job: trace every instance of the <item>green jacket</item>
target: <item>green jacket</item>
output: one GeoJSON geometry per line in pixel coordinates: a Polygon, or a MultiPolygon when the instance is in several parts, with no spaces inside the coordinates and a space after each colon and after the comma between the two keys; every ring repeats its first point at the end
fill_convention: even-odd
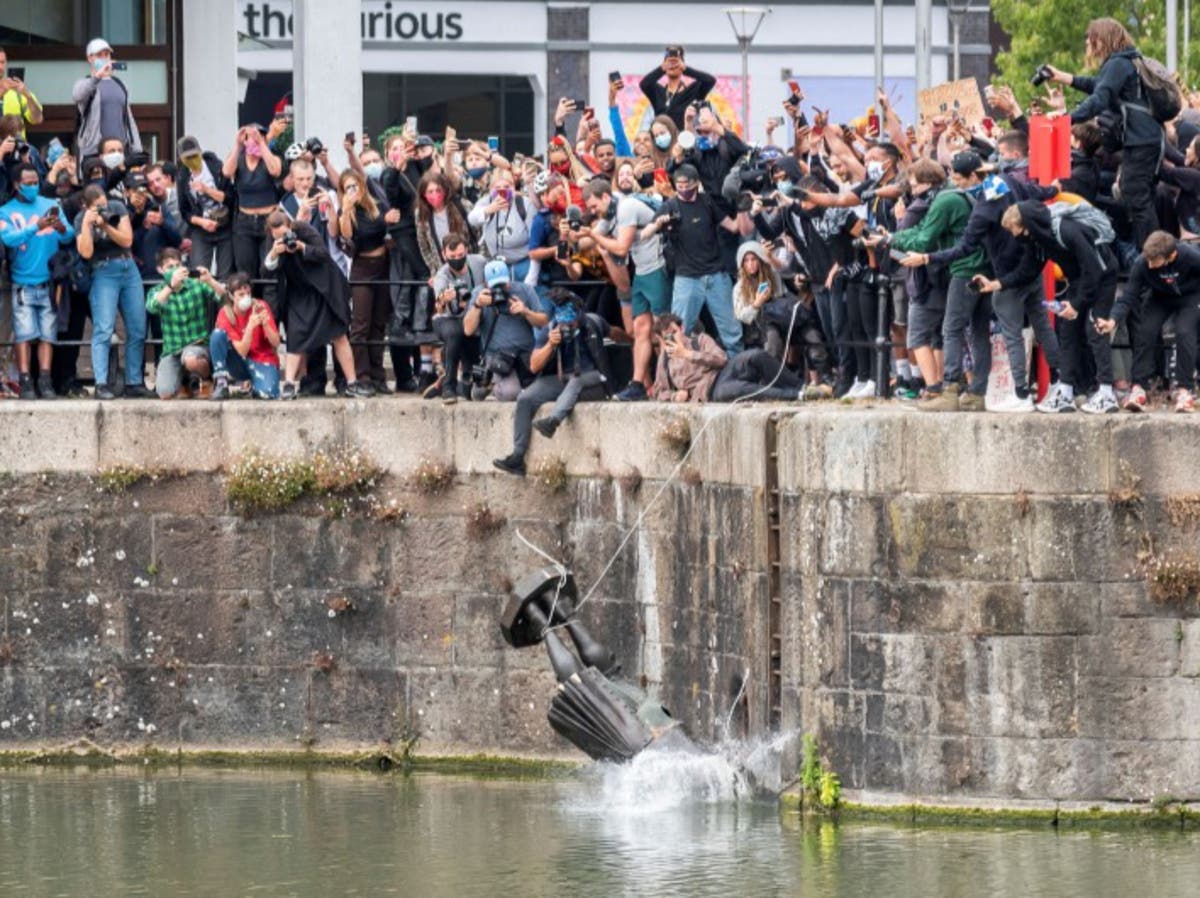
{"type": "MultiPolygon", "coordinates": [[[[921,253],[930,253],[954,247],[964,232],[973,207],[969,200],[960,191],[950,188],[943,188],[935,197],[923,219],[914,227],[903,230],[892,236],[891,247],[899,251],[921,253]]],[[[968,280],[978,273],[991,277],[991,270],[982,248],[966,257],[954,262],[949,266],[950,275],[968,280]]]]}

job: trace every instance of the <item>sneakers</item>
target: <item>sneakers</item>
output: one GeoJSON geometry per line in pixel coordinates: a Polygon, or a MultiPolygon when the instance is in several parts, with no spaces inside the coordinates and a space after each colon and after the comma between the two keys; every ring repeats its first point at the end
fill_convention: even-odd
{"type": "Polygon", "coordinates": [[[375,391],[371,384],[362,380],[356,380],[355,382],[347,384],[344,395],[348,398],[370,398],[375,395],[375,391]]]}
{"type": "Polygon", "coordinates": [[[444,393],[442,397],[442,402],[444,406],[448,406],[457,404],[459,398],[456,391],[452,392],[444,393]]]}
{"type": "Polygon", "coordinates": [[[1135,384],[1130,390],[1122,406],[1126,411],[1134,413],[1139,413],[1147,409],[1148,402],[1147,395],[1141,386],[1135,384]]]}
{"type": "Polygon", "coordinates": [[[918,410],[928,412],[951,412],[959,410],[960,388],[958,384],[949,384],[941,391],[920,402],[916,406],[918,410]]]}
{"type": "Polygon", "coordinates": [[[911,381],[897,381],[893,391],[893,397],[901,401],[911,402],[917,400],[920,394],[919,390],[915,389],[911,381]]]}
{"type": "Polygon", "coordinates": [[[296,400],[298,393],[298,387],[295,382],[285,381],[281,386],[279,398],[284,401],[296,400]]]}
{"type": "Polygon", "coordinates": [[[979,394],[968,392],[960,395],[958,402],[958,410],[968,412],[980,412],[985,411],[985,397],[979,394]]]}
{"type": "Polygon", "coordinates": [[[834,388],[828,384],[822,383],[806,385],[800,392],[799,400],[806,401],[815,401],[831,399],[835,396],[834,388]]]}
{"type": "Polygon", "coordinates": [[[224,400],[230,397],[230,390],[227,377],[220,376],[215,379],[215,385],[211,394],[210,399],[216,401],[224,400]]]}
{"type": "Polygon", "coordinates": [[[631,381],[624,389],[615,396],[616,401],[631,402],[648,400],[648,396],[645,387],[641,382],[635,381],[631,381]]]}
{"type": "Polygon", "coordinates": [[[374,390],[376,395],[394,395],[394,389],[388,385],[386,378],[380,379],[372,378],[370,383],[374,390]]]}
{"type": "Polygon", "coordinates": [[[1053,384],[1048,392],[1044,400],[1036,406],[1037,410],[1044,413],[1071,413],[1077,409],[1060,384],[1053,384]]]}
{"type": "Polygon", "coordinates": [[[156,395],[150,391],[142,384],[134,384],[132,385],[126,384],[123,394],[123,398],[130,399],[143,399],[156,398],[156,395]]]}
{"type": "Polygon", "coordinates": [[[22,400],[37,400],[37,395],[32,378],[27,374],[21,374],[19,381],[19,398],[22,400]]]}
{"type": "Polygon", "coordinates": [[[521,457],[515,455],[511,455],[503,458],[493,460],[493,464],[497,469],[516,476],[525,476],[526,472],[526,467],[524,461],[521,457]]]}
{"type": "Polygon", "coordinates": [[[116,398],[115,394],[111,388],[106,384],[99,384],[95,390],[95,398],[102,401],[110,401],[116,398]]]}
{"type": "Polygon", "coordinates": [[[51,379],[48,374],[42,374],[38,376],[37,385],[37,391],[41,399],[56,399],[58,395],[55,390],[51,379]]]}
{"type": "Polygon", "coordinates": [[[422,390],[422,399],[433,399],[442,396],[442,388],[445,381],[444,372],[439,368],[437,377],[422,390]]]}
{"type": "Polygon", "coordinates": [[[1035,411],[1035,406],[1032,397],[1027,394],[1025,398],[1020,398],[1015,393],[998,402],[987,405],[987,411],[998,413],[1026,413],[1035,411]]]}
{"type": "Polygon", "coordinates": [[[548,439],[553,438],[559,425],[558,421],[551,417],[547,416],[534,421],[532,426],[541,434],[548,439]]]}
{"type": "Polygon", "coordinates": [[[1120,411],[1114,395],[1109,392],[1097,390],[1080,407],[1080,411],[1089,414],[1112,414],[1120,411]]]}
{"type": "Polygon", "coordinates": [[[1194,411],[1194,397],[1191,391],[1182,388],[1178,390],[1175,399],[1175,413],[1190,413],[1194,411]]]}
{"type": "Polygon", "coordinates": [[[850,399],[860,399],[873,397],[876,389],[874,380],[860,381],[856,380],[853,386],[845,394],[843,398],[850,399]]]}

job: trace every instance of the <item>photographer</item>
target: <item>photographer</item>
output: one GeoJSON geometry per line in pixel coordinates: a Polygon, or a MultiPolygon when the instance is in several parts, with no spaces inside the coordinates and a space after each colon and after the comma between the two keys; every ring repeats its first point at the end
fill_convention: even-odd
{"type": "Polygon", "coordinates": [[[1069,113],[1072,125],[1097,118],[1109,148],[1121,148],[1121,165],[1118,185],[1122,202],[1128,210],[1134,233],[1134,242],[1140,251],[1148,235],[1158,228],[1154,197],[1154,185],[1165,142],[1163,129],[1149,109],[1136,61],[1140,56],[1127,29],[1113,18],[1099,18],[1090,22],[1086,32],[1086,60],[1089,65],[1100,65],[1096,78],[1069,74],[1048,65],[1039,70],[1038,78],[1048,75],[1048,80],[1073,87],[1089,96],[1069,113]]]}
{"type": "Polygon", "coordinates": [[[516,402],[513,449],[509,456],[493,461],[494,467],[520,477],[525,474],[525,460],[533,427],[549,440],[579,401],[603,400],[605,383],[603,339],[607,328],[602,319],[584,313],[582,300],[565,288],[557,287],[549,292],[554,311],[550,324],[538,328],[535,347],[530,360],[530,370],[537,377],[519,393],[516,402]],[[554,408],[549,415],[534,421],[534,414],[546,402],[554,402],[554,408]]]}
{"type": "Polygon", "coordinates": [[[169,222],[159,202],[150,195],[147,177],[142,171],[133,171],[126,175],[123,182],[127,205],[130,210],[134,233],[133,254],[144,280],[153,280],[152,275],[159,263],[159,252],[166,248],[180,249],[183,237],[169,222]]]}
{"type": "Polygon", "coordinates": [[[112,400],[116,395],[109,385],[109,356],[118,308],[124,324],[126,343],[124,397],[143,398],[150,396],[144,385],[144,355],[146,328],[146,314],[141,276],[131,254],[133,235],[128,209],[121,203],[111,200],[99,184],[91,184],[83,190],[84,209],[75,221],[76,245],[80,256],[90,263],[92,280],[89,296],[93,325],[91,356],[98,400],[112,400]]]}
{"type": "Polygon", "coordinates": [[[590,237],[615,265],[632,265],[634,271],[629,298],[621,303],[632,325],[629,329],[633,338],[633,375],[630,383],[615,397],[622,401],[639,401],[648,398],[647,392],[651,382],[653,316],[666,313],[671,307],[671,282],[666,270],[661,237],[656,233],[642,234],[643,230],[654,221],[655,213],[646,203],[629,196],[616,199],[608,181],[598,178],[589,182],[584,191],[585,202],[594,219],[593,225],[580,231],[586,237],[590,237]]]}
{"type": "Polygon", "coordinates": [[[232,225],[233,185],[223,173],[221,160],[213,152],[203,151],[196,137],[186,136],[179,140],[178,149],[180,161],[178,195],[180,216],[187,227],[190,240],[189,264],[210,268],[219,280],[226,278],[233,270],[232,225]]]}
{"type": "Polygon", "coordinates": [[[490,388],[491,394],[499,401],[514,401],[521,389],[531,381],[530,358],[534,345],[534,328],[546,327],[550,319],[549,311],[533,289],[520,282],[512,282],[509,267],[501,260],[493,259],[484,268],[485,285],[477,288],[463,319],[463,332],[468,337],[481,334],[482,367],[473,372],[474,385],[471,398],[484,398],[490,388]]]}
{"type": "Polygon", "coordinates": [[[708,309],[726,351],[734,353],[741,350],[742,340],[741,325],[733,314],[732,281],[723,264],[719,231],[745,235],[752,233],[754,226],[745,212],[738,213],[738,218],[729,215],[708,195],[700,192],[699,175],[694,165],[683,164],[674,173],[675,196],[664,202],[658,217],[642,230],[642,239],[647,239],[669,225],[670,240],[676,250],[676,268],[671,310],[683,321],[686,332],[695,327],[703,307],[708,309]]]}
{"type": "Polygon", "coordinates": [[[704,100],[716,85],[716,77],[685,65],[685,49],[680,45],[671,45],[665,48],[663,61],[659,67],[647,73],[640,81],[639,87],[648,100],[656,116],[663,115],[669,116],[677,128],[683,129],[686,110],[692,103],[704,100]],[[665,75],[666,85],[660,83],[665,75]]]}
{"type": "Polygon", "coordinates": [[[163,281],[147,291],[145,305],[147,314],[160,320],[163,334],[162,354],[156,370],[155,389],[160,399],[170,399],[182,392],[190,396],[198,395],[200,382],[208,379],[211,369],[211,360],[208,349],[210,332],[209,324],[211,309],[217,298],[226,295],[225,287],[213,279],[207,269],[199,268],[194,278],[183,265],[181,252],[174,248],[165,248],[158,253],[157,268],[163,281]],[[183,379],[184,370],[188,375],[186,385],[183,379]]]}
{"type": "Polygon", "coordinates": [[[478,361],[478,338],[466,336],[463,329],[463,316],[477,287],[485,283],[486,258],[478,254],[470,254],[466,243],[459,235],[451,234],[444,237],[442,253],[446,263],[434,274],[435,312],[433,322],[435,332],[443,344],[442,356],[443,368],[442,376],[424,393],[424,398],[442,397],[444,404],[454,404],[460,396],[460,365],[464,383],[468,380],[471,371],[478,361]]]}
{"type": "Polygon", "coordinates": [[[211,399],[220,401],[230,396],[229,380],[250,381],[253,397],[257,399],[278,399],[280,378],[278,352],[281,340],[277,325],[269,307],[264,301],[253,299],[249,277],[237,272],[226,284],[225,302],[217,316],[216,326],[209,339],[209,351],[212,361],[215,384],[211,399]]]}
{"type": "Polygon", "coordinates": [[[299,222],[291,222],[283,211],[277,210],[267,218],[266,226],[273,243],[264,262],[265,271],[276,271],[279,315],[287,330],[286,378],[280,393],[280,399],[296,399],[298,390],[298,378],[309,354],[331,343],[336,358],[347,376],[346,396],[353,398],[369,398],[375,391],[354,377],[354,359],[347,335],[350,319],[348,282],[331,257],[320,236],[312,227],[299,222]]]}
{"type": "Polygon", "coordinates": [[[40,195],[36,170],[29,164],[18,168],[16,196],[0,208],[0,236],[9,255],[13,297],[12,301],[13,327],[19,373],[20,399],[56,398],[51,378],[53,346],[57,335],[57,322],[55,296],[56,285],[51,282],[51,261],[61,245],[72,243],[75,230],[65,221],[59,202],[40,195]],[[31,344],[38,341],[38,376],[36,393],[31,376],[31,344]]]}
{"type": "Polygon", "coordinates": [[[90,70],[89,75],[76,81],[71,95],[77,109],[78,131],[76,135],[77,158],[82,159],[100,153],[102,138],[117,137],[135,154],[143,151],[137,126],[133,116],[127,86],[113,74],[113,49],[103,38],[95,38],[86,46],[86,55],[90,70]]]}

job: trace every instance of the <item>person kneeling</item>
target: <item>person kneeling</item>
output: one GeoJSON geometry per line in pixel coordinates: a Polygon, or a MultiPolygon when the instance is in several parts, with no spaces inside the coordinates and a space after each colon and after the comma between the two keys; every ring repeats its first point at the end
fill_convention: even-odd
{"type": "Polygon", "coordinates": [[[554,288],[549,295],[555,309],[549,325],[538,329],[535,335],[535,347],[530,360],[530,369],[537,377],[517,396],[514,420],[514,446],[510,456],[494,460],[493,464],[502,471],[522,476],[526,473],[524,457],[528,451],[532,427],[550,439],[579,401],[601,400],[605,397],[604,385],[608,382],[603,344],[607,325],[596,316],[584,314],[582,300],[563,288],[554,288]],[[551,414],[534,422],[533,416],[541,405],[552,400],[555,404],[551,414]]]}
{"type": "Polygon", "coordinates": [[[230,377],[239,382],[250,381],[253,397],[259,399],[276,399],[279,395],[280,376],[278,350],[281,340],[277,325],[268,305],[252,296],[250,279],[245,273],[236,273],[227,281],[225,302],[217,317],[216,328],[210,336],[209,346],[214,372],[215,386],[211,399],[222,400],[230,396],[230,377]]]}
{"type": "Polygon", "coordinates": [[[162,353],[156,370],[155,387],[159,398],[168,399],[182,392],[184,370],[188,375],[187,395],[198,393],[199,382],[209,377],[211,362],[207,346],[209,334],[209,304],[227,292],[205,268],[198,269],[198,277],[191,277],[182,263],[181,253],[175,248],[164,248],[158,252],[157,267],[164,281],[147,291],[146,310],[149,315],[159,316],[163,337],[162,353]]]}

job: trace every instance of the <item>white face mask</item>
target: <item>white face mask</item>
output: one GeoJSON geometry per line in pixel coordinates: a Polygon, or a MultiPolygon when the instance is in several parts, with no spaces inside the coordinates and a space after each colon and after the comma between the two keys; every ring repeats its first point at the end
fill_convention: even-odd
{"type": "Polygon", "coordinates": [[[884,163],[876,161],[867,162],[866,169],[867,178],[874,181],[880,180],[884,174],[884,163]]]}
{"type": "Polygon", "coordinates": [[[377,180],[381,177],[384,167],[382,162],[373,162],[364,166],[364,171],[369,178],[377,180]]]}
{"type": "Polygon", "coordinates": [[[123,164],[125,157],[123,152],[116,151],[105,154],[101,157],[102,161],[106,168],[112,170],[117,168],[123,164]]]}
{"type": "Polygon", "coordinates": [[[253,303],[253,299],[252,295],[248,295],[244,296],[241,296],[236,299],[237,308],[239,312],[248,312],[252,307],[253,303]]]}

